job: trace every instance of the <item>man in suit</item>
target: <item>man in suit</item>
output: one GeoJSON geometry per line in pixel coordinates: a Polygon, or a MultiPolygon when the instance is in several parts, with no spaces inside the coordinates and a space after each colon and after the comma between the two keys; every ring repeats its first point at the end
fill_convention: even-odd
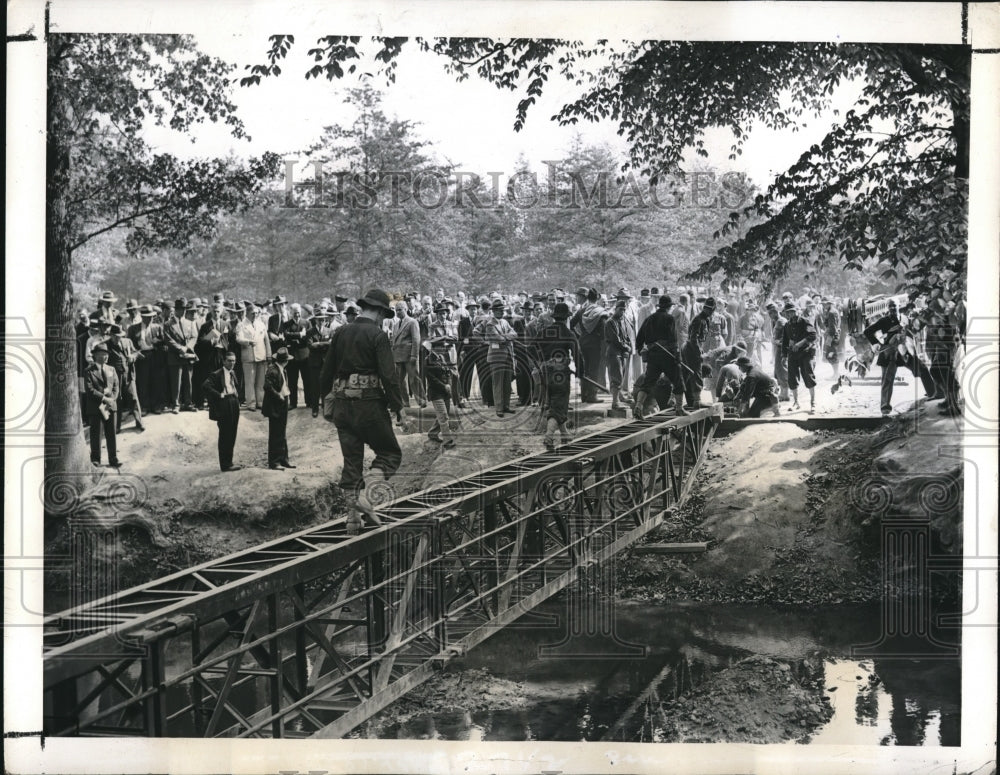
{"type": "Polygon", "coordinates": [[[182,307],[182,317],[175,317],[163,327],[164,339],[168,347],[167,354],[167,362],[170,386],[169,405],[172,413],[176,414],[181,410],[194,412],[192,376],[193,365],[196,358],[194,347],[198,337],[198,325],[195,319],[196,303],[192,300],[181,305],[182,299],[178,299],[177,307],[182,307]]]}
{"type": "Polygon", "coordinates": [[[140,321],[129,326],[127,330],[127,336],[140,356],[135,362],[135,385],[141,411],[145,414],[149,414],[154,405],[153,376],[153,366],[155,347],[162,335],[160,325],[153,322],[155,312],[151,306],[145,304],[139,308],[140,321]]]}
{"type": "Polygon", "coordinates": [[[296,468],[289,461],[286,433],[290,391],[285,370],[286,365],[290,358],[287,348],[281,347],[276,351],[273,362],[269,364],[265,376],[262,414],[269,419],[268,454],[268,465],[271,470],[283,470],[283,468],[296,468]]]}
{"type": "Polygon", "coordinates": [[[89,365],[85,374],[86,401],[90,427],[91,462],[96,466],[101,465],[101,445],[100,436],[102,426],[108,451],[109,466],[117,468],[121,466],[117,456],[116,440],[117,402],[119,391],[119,381],[116,371],[107,365],[108,349],[104,343],[98,343],[92,350],[93,362],[89,365]]]}
{"type": "Polygon", "coordinates": [[[119,396],[116,432],[120,433],[123,413],[127,410],[131,410],[136,428],[140,433],[145,430],[142,420],[142,414],[136,389],[136,377],[135,364],[140,354],[135,348],[131,340],[125,336],[122,327],[114,323],[110,328],[106,345],[108,349],[108,363],[117,373],[119,384],[119,396]]]}
{"type": "Polygon", "coordinates": [[[280,324],[279,333],[290,353],[290,359],[287,366],[287,375],[290,394],[289,409],[295,409],[298,405],[299,379],[301,373],[302,379],[305,404],[311,406],[311,388],[308,377],[308,367],[309,347],[304,338],[307,330],[307,324],[303,317],[302,305],[294,303],[289,306],[290,312],[289,319],[280,324]]]}
{"type": "Polygon", "coordinates": [[[118,309],[112,306],[118,299],[111,291],[104,291],[99,298],[97,310],[90,317],[97,317],[109,324],[117,322],[120,316],[118,309]]]}
{"type": "Polygon", "coordinates": [[[240,411],[238,395],[238,373],[235,369],[236,361],[235,353],[228,351],[224,356],[222,368],[212,372],[203,383],[202,390],[208,401],[209,418],[217,422],[219,431],[218,448],[219,463],[222,472],[239,471],[243,466],[233,464],[233,454],[238,428],[240,411]]]}
{"type": "Polygon", "coordinates": [[[426,407],[426,402],[417,367],[420,354],[421,335],[418,321],[409,314],[406,302],[400,301],[395,304],[396,318],[393,322],[391,343],[398,382],[404,405],[409,406],[409,398],[407,388],[408,382],[410,392],[415,396],[420,407],[426,407]]]}

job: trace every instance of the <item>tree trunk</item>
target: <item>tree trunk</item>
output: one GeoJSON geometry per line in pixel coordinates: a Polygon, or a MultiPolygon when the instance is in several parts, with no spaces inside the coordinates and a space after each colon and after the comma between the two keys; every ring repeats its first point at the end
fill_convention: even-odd
{"type": "Polygon", "coordinates": [[[78,499],[89,482],[90,465],[88,449],[84,439],[78,390],[76,338],[71,268],[72,255],[69,247],[71,243],[64,197],[71,163],[69,149],[55,140],[56,134],[48,132],[47,165],[46,249],[46,348],[45,422],[46,456],[44,494],[45,511],[48,516],[52,504],[65,505],[74,493],[78,499]]]}

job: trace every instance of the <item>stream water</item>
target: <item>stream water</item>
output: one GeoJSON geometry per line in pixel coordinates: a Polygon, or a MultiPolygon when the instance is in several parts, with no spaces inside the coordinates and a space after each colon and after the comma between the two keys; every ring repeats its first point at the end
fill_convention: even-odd
{"type": "MultiPolygon", "coordinates": [[[[824,689],[834,713],[828,722],[811,733],[809,743],[823,744],[956,746],[960,741],[960,659],[929,651],[918,658],[894,656],[888,643],[868,654],[863,647],[878,640],[880,613],[878,606],[843,606],[818,610],[777,610],[760,606],[617,605],[613,637],[562,638],[564,606],[557,601],[497,634],[448,667],[452,672],[487,670],[494,677],[518,683],[521,700],[515,708],[501,696],[495,706],[469,712],[453,706],[409,715],[404,722],[388,723],[378,731],[381,738],[465,740],[592,740],[657,741],[656,712],[670,714],[670,703],[696,689],[715,673],[751,655],[763,655],[789,667],[793,676],[808,672],[824,689]]],[[[750,698],[759,714],[768,714],[768,697],[750,698]]]]}

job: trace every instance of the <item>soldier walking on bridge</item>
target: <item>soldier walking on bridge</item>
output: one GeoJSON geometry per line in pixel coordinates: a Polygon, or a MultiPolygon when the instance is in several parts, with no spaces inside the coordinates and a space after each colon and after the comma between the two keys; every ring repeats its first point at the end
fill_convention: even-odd
{"type": "Polygon", "coordinates": [[[816,331],[811,322],[798,314],[795,304],[787,303],[784,308],[787,321],[783,329],[782,336],[781,352],[786,361],[788,383],[792,393],[793,409],[799,409],[798,394],[798,385],[800,376],[810,395],[809,415],[815,413],[815,390],[816,382],[813,369],[813,360],[815,353],[816,331]]]}
{"type": "Polygon", "coordinates": [[[344,462],[340,486],[351,500],[351,513],[348,520],[348,533],[356,534],[363,524],[362,513],[373,524],[381,524],[374,508],[389,498],[378,489],[400,468],[402,453],[393,431],[390,410],[398,415],[403,406],[390,341],[381,325],[393,315],[388,295],[380,289],[371,289],[357,303],[362,309],[355,322],[340,327],[333,333],[320,376],[320,395],[325,396],[333,389],[333,421],[337,429],[344,462]],[[375,452],[370,483],[367,487],[363,471],[364,448],[366,444],[375,452]]]}

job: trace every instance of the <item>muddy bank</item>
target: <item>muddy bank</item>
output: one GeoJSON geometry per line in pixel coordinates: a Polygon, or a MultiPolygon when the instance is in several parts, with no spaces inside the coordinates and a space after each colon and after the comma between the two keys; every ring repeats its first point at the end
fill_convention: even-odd
{"type": "MultiPolygon", "coordinates": [[[[687,503],[643,543],[705,541],[709,549],[703,554],[665,555],[627,551],[616,560],[618,594],[624,599],[778,603],[811,605],[874,601],[883,595],[883,520],[915,521],[928,526],[934,552],[961,552],[962,462],[947,453],[941,442],[952,439],[953,423],[911,414],[889,422],[877,431],[806,431],[787,423],[755,425],[713,441],[687,503]]],[[[955,578],[935,580],[934,594],[957,594],[955,578]]]]}

